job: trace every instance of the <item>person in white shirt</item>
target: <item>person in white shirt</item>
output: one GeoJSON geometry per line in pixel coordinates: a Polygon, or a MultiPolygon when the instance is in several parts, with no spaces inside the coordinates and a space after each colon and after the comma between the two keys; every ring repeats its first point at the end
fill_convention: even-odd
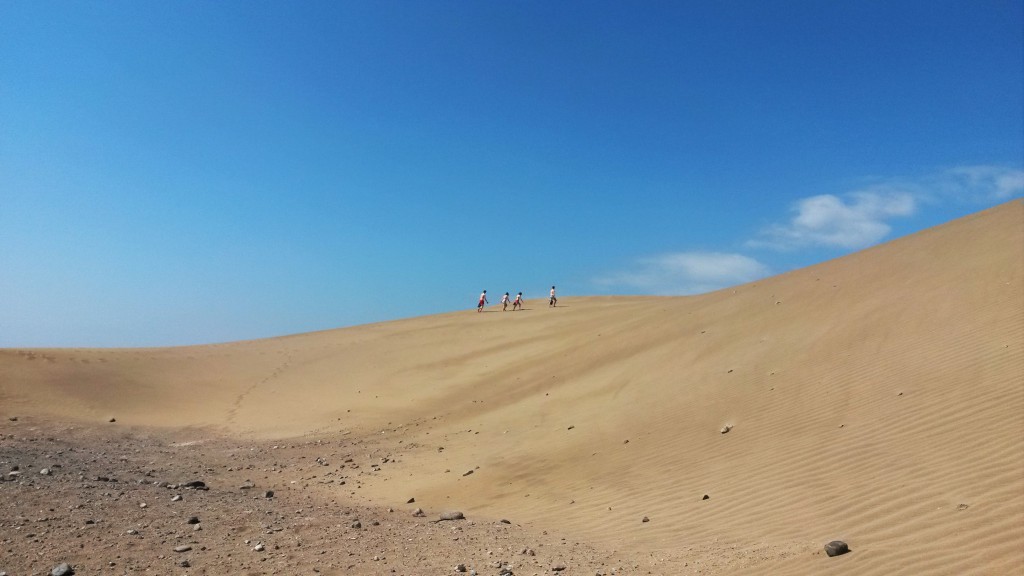
{"type": "Polygon", "coordinates": [[[516,311],[517,308],[522,309],[524,303],[522,297],[522,292],[519,292],[516,297],[513,303],[513,311],[516,311]]]}
{"type": "Polygon", "coordinates": [[[551,286],[550,294],[549,307],[553,307],[557,305],[557,301],[556,292],[555,286],[551,286]]]}
{"type": "Polygon", "coordinates": [[[489,303],[486,297],[486,290],[483,290],[479,298],[477,311],[480,312],[482,311],[485,305],[489,303]]]}
{"type": "Polygon", "coordinates": [[[503,311],[506,311],[509,303],[510,303],[510,299],[509,292],[506,292],[503,296],[501,300],[502,308],[503,311]]]}

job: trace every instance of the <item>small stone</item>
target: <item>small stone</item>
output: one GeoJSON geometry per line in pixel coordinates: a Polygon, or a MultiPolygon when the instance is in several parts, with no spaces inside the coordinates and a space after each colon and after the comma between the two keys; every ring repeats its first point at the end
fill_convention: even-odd
{"type": "Polygon", "coordinates": [[[732,428],[733,427],[731,424],[727,424],[720,430],[721,434],[725,434],[729,432],[732,428]]]}
{"type": "Polygon", "coordinates": [[[415,498],[414,497],[407,499],[407,503],[413,503],[415,502],[415,498]]]}
{"type": "Polygon", "coordinates": [[[180,495],[173,495],[171,499],[172,502],[177,502],[182,500],[182,496],[180,495]]]}
{"type": "Polygon", "coordinates": [[[116,418],[112,417],[110,417],[108,421],[108,422],[112,423],[116,422],[116,418]]]}
{"type": "Polygon", "coordinates": [[[69,576],[75,574],[73,567],[67,563],[61,563],[53,568],[50,573],[51,576],[69,576]]]}
{"type": "Polygon", "coordinates": [[[563,571],[567,569],[566,565],[564,564],[556,564],[551,567],[551,571],[558,572],[563,571]]]}
{"type": "Polygon", "coordinates": [[[510,521],[506,519],[502,519],[501,518],[500,523],[505,524],[511,524],[511,521],[510,521]]]}
{"type": "Polygon", "coordinates": [[[466,519],[463,513],[459,511],[448,511],[440,514],[439,520],[455,520],[466,519]]]}
{"type": "Polygon", "coordinates": [[[470,470],[466,472],[461,476],[468,476],[474,473],[474,470],[470,470]]]}
{"type": "Polygon", "coordinates": [[[969,505],[965,503],[962,503],[958,505],[957,510],[960,511],[966,510],[969,506],[969,505]]]}
{"type": "Polygon", "coordinates": [[[146,508],[149,506],[144,502],[142,503],[140,503],[139,506],[141,508],[146,508]]]}
{"type": "Polygon", "coordinates": [[[174,552],[181,553],[186,552],[191,550],[193,548],[189,545],[180,545],[173,548],[174,552]]]}
{"type": "Polygon", "coordinates": [[[645,523],[649,522],[650,521],[649,517],[645,516],[642,518],[642,522],[645,523]]]}
{"type": "Polygon", "coordinates": [[[40,470],[40,475],[47,476],[49,476],[51,474],[51,470],[48,468],[44,468],[40,470]]]}
{"type": "Polygon", "coordinates": [[[187,559],[179,561],[177,565],[180,567],[187,568],[191,566],[189,561],[187,559]]]}
{"type": "Polygon", "coordinates": [[[465,564],[459,564],[455,566],[455,571],[458,572],[463,573],[467,571],[467,568],[465,564]]]}
{"type": "Polygon", "coordinates": [[[253,549],[253,550],[257,552],[261,552],[265,550],[265,546],[261,543],[257,543],[253,549]]]}
{"type": "Polygon", "coordinates": [[[192,516],[187,520],[187,524],[193,525],[195,524],[199,524],[200,520],[197,516],[192,516]]]}
{"type": "Polygon", "coordinates": [[[425,512],[420,508],[416,508],[411,514],[415,517],[423,517],[425,516],[425,512]]]}
{"type": "Polygon", "coordinates": [[[710,496],[708,494],[704,494],[702,498],[702,500],[706,500],[710,499],[710,496]]]}
{"type": "Polygon", "coordinates": [[[272,490],[267,490],[264,495],[265,498],[269,499],[274,497],[274,491],[272,490]]]}
{"type": "Polygon", "coordinates": [[[362,527],[361,522],[357,520],[351,524],[351,528],[356,529],[361,529],[362,527]]]}
{"type": "Polygon", "coordinates": [[[836,540],[828,543],[824,547],[826,554],[830,557],[832,557],[844,554],[850,551],[848,546],[845,542],[836,540]]]}

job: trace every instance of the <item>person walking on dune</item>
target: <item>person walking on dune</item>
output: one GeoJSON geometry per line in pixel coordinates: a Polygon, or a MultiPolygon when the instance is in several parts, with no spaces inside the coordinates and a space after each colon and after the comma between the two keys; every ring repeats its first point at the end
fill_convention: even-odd
{"type": "Polygon", "coordinates": [[[485,305],[489,303],[486,297],[486,290],[483,290],[479,298],[477,311],[480,312],[483,310],[485,305]]]}
{"type": "Polygon", "coordinates": [[[554,285],[551,287],[550,294],[549,307],[555,307],[557,304],[556,289],[554,285]]]}
{"type": "Polygon", "coordinates": [[[519,292],[516,297],[513,303],[513,311],[516,311],[518,307],[518,309],[522,309],[523,305],[522,292],[519,292]]]}
{"type": "Polygon", "coordinates": [[[506,311],[508,306],[510,302],[510,299],[509,292],[506,292],[503,296],[501,300],[502,307],[502,311],[506,311]]]}

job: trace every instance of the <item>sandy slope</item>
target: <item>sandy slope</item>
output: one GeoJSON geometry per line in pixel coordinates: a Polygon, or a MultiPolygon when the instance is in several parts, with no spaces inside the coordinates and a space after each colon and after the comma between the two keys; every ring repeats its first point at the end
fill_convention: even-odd
{"type": "Polygon", "coordinates": [[[642,558],[657,573],[786,574],[1024,574],[1024,201],[1017,201],[834,261],[740,287],[691,298],[565,298],[556,310],[535,299],[521,312],[467,311],[267,340],[188,348],[117,350],[0,350],[0,415],[50,416],[118,427],[184,427],[241,438],[370,438],[379,449],[400,455],[399,463],[350,496],[384,508],[402,503],[412,494],[423,508],[453,505],[481,518],[513,517],[537,530],[556,529],[592,545],[642,558]],[[847,540],[854,553],[827,559],[821,546],[833,538],[847,540]]]}

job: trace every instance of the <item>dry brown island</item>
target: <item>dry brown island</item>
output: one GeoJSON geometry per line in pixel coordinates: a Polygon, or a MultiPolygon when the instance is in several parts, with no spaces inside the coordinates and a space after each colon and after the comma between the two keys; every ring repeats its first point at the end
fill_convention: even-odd
{"type": "Polygon", "coordinates": [[[153,349],[3,349],[0,357],[0,572],[12,575],[56,573],[63,562],[77,574],[498,574],[994,575],[1024,572],[1024,204],[1016,201],[832,261],[753,283],[694,297],[576,297],[553,309],[536,303],[515,314],[477,314],[472,310],[265,340],[203,346],[153,349]],[[836,539],[848,543],[850,553],[829,558],[823,546],[836,539]],[[465,518],[441,520],[455,510],[465,518]]]}

